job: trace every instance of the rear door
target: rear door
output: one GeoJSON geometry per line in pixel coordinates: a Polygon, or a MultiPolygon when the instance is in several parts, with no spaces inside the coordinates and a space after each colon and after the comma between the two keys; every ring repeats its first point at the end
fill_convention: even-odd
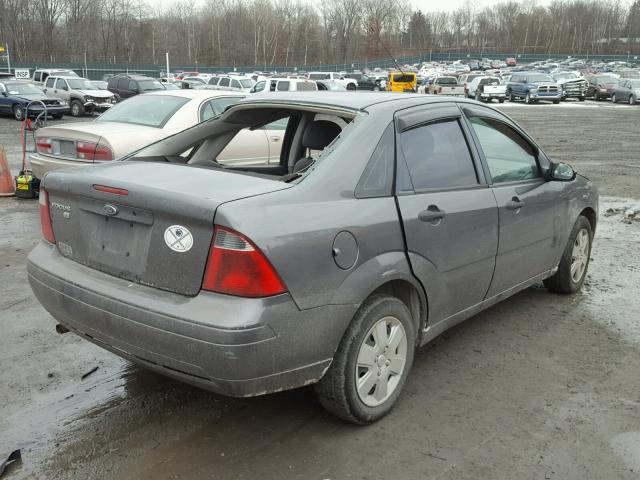
{"type": "Polygon", "coordinates": [[[489,295],[493,296],[530,279],[552,268],[559,248],[558,239],[562,218],[568,218],[561,211],[566,205],[562,182],[548,182],[543,179],[543,168],[548,162],[531,142],[505,117],[490,109],[479,106],[465,106],[464,110],[479,150],[488,168],[487,176],[498,205],[500,228],[500,238],[495,272],[489,295]],[[541,160],[546,164],[541,167],[541,160]]]}
{"type": "Polygon", "coordinates": [[[484,175],[459,110],[453,103],[438,107],[418,107],[404,111],[396,117],[397,185],[398,204],[405,232],[408,255],[413,271],[425,287],[429,298],[430,322],[436,323],[482,301],[489,288],[494,268],[498,242],[498,214],[495,198],[485,182],[484,175]]]}

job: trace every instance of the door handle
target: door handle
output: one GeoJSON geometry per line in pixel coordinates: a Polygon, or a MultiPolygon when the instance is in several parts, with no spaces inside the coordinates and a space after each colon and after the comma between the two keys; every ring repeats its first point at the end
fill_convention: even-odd
{"type": "Polygon", "coordinates": [[[520,199],[519,198],[514,196],[511,200],[507,202],[505,206],[507,210],[518,210],[524,206],[524,202],[520,201],[520,199]]]}
{"type": "Polygon", "coordinates": [[[272,142],[276,143],[280,141],[280,137],[276,136],[273,136],[270,138],[272,142]]]}
{"type": "Polygon", "coordinates": [[[430,205],[427,209],[419,213],[418,217],[420,221],[427,222],[432,222],[443,219],[447,215],[444,211],[439,209],[436,205],[430,205]]]}

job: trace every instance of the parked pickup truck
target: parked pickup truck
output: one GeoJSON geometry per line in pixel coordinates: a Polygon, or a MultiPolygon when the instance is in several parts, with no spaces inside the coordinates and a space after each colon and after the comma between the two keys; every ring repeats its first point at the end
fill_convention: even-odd
{"type": "Polygon", "coordinates": [[[478,101],[489,102],[494,99],[498,99],[499,103],[503,103],[506,98],[506,86],[501,84],[499,78],[484,76],[475,78],[467,87],[468,91],[467,94],[470,98],[474,98],[478,101]]]}
{"type": "Polygon", "coordinates": [[[356,90],[358,87],[358,81],[352,78],[346,78],[344,74],[339,73],[335,72],[309,72],[308,78],[315,81],[320,80],[331,80],[344,86],[348,90],[356,90]]]}
{"type": "Polygon", "coordinates": [[[431,83],[423,87],[423,93],[454,96],[465,96],[464,86],[459,84],[457,78],[452,76],[438,76],[431,83]]]}
{"type": "Polygon", "coordinates": [[[561,99],[561,93],[560,88],[551,76],[547,74],[535,72],[519,72],[513,74],[507,85],[507,95],[512,103],[517,99],[524,99],[525,104],[531,104],[543,100],[551,101],[555,104],[559,103],[561,99]]]}
{"type": "Polygon", "coordinates": [[[562,97],[562,101],[568,98],[578,98],[580,102],[585,100],[588,87],[588,83],[578,72],[558,72],[552,75],[553,79],[557,82],[560,87],[562,97]]]}

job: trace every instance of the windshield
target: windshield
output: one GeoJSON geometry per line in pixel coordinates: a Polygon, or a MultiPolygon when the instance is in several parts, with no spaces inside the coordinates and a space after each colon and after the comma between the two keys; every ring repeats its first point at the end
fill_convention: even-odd
{"type": "Polygon", "coordinates": [[[539,74],[535,75],[529,75],[528,78],[528,82],[530,83],[549,82],[553,83],[554,82],[553,78],[549,75],[539,74]]]}
{"type": "Polygon", "coordinates": [[[138,82],[140,90],[141,91],[163,90],[164,88],[160,82],[156,80],[142,80],[138,82]]]}
{"type": "Polygon", "coordinates": [[[79,78],[77,79],[67,79],[67,82],[70,88],[76,90],[99,90],[90,80],[84,79],[79,78]]]}
{"type": "Polygon", "coordinates": [[[181,107],[187,103],[190,99],[166,95],[144,95],[133,97],[115,105],[98,118],[95,122],[109,122],[124,123],[148,126],[158,128],[162,128],[176,112],[181,107]]]}
{"type": "Polygon", "coordinates": [[[251,79],[243,79],[238,81],[240,82],[240,83],[243,88],[251,88],[256,83],[251,79]]]}
{"type": "Polygon", "coordinates": [[[93,83],[98,89],[105,90],[107,89],[108,83],[104,81],[93,81],[90,83],[93,83]]]}
{"type": "Polygon", "coordinates": [[[306,81],[302,82],[298,82],[297,85],[297,90],[300,91],[316,91],[317,89],[317,84],[313,82],[309,82],[306,81]]]}
{"type": "Polygon", "coordinates": [[[616,80],[614,77],[606,76],[599,76],[594,78],[595,81],[600,84],[612,84],[616,82],[616,80]]]}
{"type": "Polygon", "coordinates": [[[31,84],[24,83],[20,83],[16,82],[17,83],[4,83],[5,88],[10,95],[35,94],[41,94],[43,93],[40,89],[35,86],[31,84]]]}

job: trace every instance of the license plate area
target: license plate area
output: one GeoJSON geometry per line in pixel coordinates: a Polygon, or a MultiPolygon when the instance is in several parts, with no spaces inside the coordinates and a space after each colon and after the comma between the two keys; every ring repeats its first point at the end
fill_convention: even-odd
{"type": "Polygon", "coordinates": [[[76,146],[75,141],[67,140],[52,140],[52,150],[54,155],[61,156],[69,158],[76,158],[76,146]]]}

